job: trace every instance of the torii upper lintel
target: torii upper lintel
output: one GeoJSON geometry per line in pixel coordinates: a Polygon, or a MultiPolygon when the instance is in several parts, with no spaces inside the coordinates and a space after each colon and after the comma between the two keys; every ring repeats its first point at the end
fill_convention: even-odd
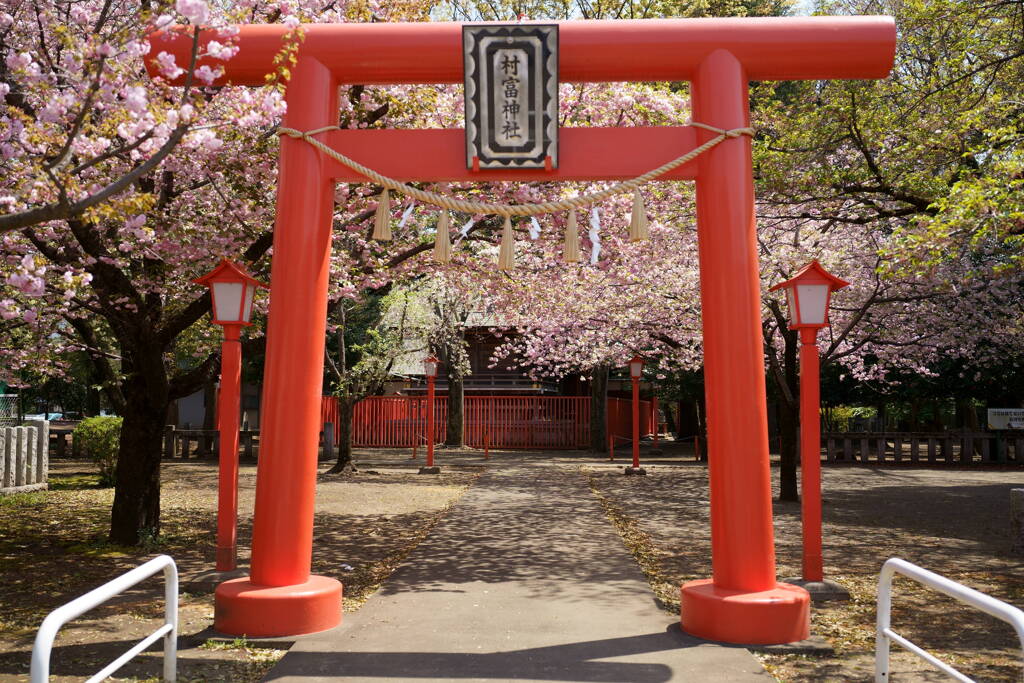
{"type": "MultiPolygon", "coordinates": [[[[750,138],[743,136],[723,141],[700,158],[677,169],[673,179],[696,179],[709,460],[713,578],[682,586],[682,623],[685,630],[704,638],[737,643],[778,643],[804,639],[808,630],[809,598],[805,590],[777,582],[775,574],[759,275],[750,138]]],[[[354,178],[304,140],[284,138],[281,147],[261,437],[250,578],[226,582],[217,589],[215,628],[223,632],[259,636],[292,635],[330,628],[341,622],[339,582],[310,574],[328,281],[335,180],[354,178]]],[[[751,80],[883,78],[893,66],[896,32],[892,17],[802,17],[780,18],[560,22],[560,79],[564,82],[690,80],[693,120],[725,131],[749,127],[748,85],[751,80]]],[[[337,125],[339,84],[461,83],[462,79],[461,24],[427,23],[307,25],[287,89],[285,126],[300,132],[337,125]]],[[[577,180],[619,179],[659,164],[714,137],[712,132],[691,127],[655,129],[581,129],[563,136],[559,169],[516,172],[518,179],[577,180]]],[[[340,131],[318,134],[335,149],[349,145],[354,159],[361,149],[405,157],[387,170],[404,180],[508,179],[508,172],[466,171],[461,131],[340,131]]],[[[289,29],[280,25],[239,26],[237,55],[227,63],[220,84],[262,85],[289,29]]],[[[193,48],[191,28],[152,33],[147,68],[155,75],[155,56],[166,51],[187,65],[193,48]]],[[[218,37],[214,31],[203,31],[200,42],[218,37]]]]}
{"type": "MultiPolygon", "coordinates": [[[[560,82],[691,81],[700,64],[715,50],[727,50],[739,60],[751,80],[873,79],[886,77],[893,66],[896,36],[894,18],[883,16],[842,17],[726,18],[631,20],[590,20],[559,22],[559,78],[560,82]]],[[[300,56],[314,58],[327,67],[339,84],[365,85],[462,83],[461,23],[445,22],[414,23],[304,24],[300,56]]],[[[226,68],[220,84],[263,86],[266,74],[275,72],[273,61],[289,29],[282,25],[242,25],[236,38],[240,52],[230,61],[204,60],[198,63],[226,68]]],[[[160,31],[151,35],[152,56],[163,50],[175,56],[179,65],[188,64],[192,45],[191,29],[185,26],[185,33],[160,31]]],[[[224,41],[215,30],[201,33],[201,45],[214,38],[224,41]]],[[[154,64],[148,63],[151,75],[157,74],[154,64]]]]}

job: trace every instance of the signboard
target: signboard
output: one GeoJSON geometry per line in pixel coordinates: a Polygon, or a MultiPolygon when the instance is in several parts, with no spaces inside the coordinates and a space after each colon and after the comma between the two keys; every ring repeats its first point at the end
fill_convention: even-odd
{"type": "Polygon", "coordinates": [[[987,412],[988,429],[995,430],[1018,429],[1024,429],[1024,409],[988,409],[987,412]]]}
{"type": "Polygon", "coordinates": [[[507,25],[464,25],[463,30],[467,167],[474,169],[556,168],[558,164],[558,25],[511,24],[507,25]]]}

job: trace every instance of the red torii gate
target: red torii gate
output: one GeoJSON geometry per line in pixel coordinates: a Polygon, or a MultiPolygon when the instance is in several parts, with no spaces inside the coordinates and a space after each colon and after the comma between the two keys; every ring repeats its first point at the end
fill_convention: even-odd
{"type": "MultiPolygon", "coordinates": [[[[739,643],[779,643],[800,640],[808,635],[809,596],[803,589],[776,581],[772,517],[760,294],[750,139],[732,138],[662,178],[696,180],[711,501],[713,578],[682,586],[682,627],[691,634],[708,639],[739,643]]],[[[215,627],[222,632],[255,636],[291,635],[329,629],[341,621],[341,583],[310,573],[334,184],[366,180],[299,139],[283,138],[281,146],[261,436],[250,578],[226,582],[217,588],[215,627]]],[[[896,31],[891,17],[802,17],[794,18],[573,21],[559,23],[559,77],[562,82],[637,81],[691,81],[693,120],[725,130],[749,126],[748,81],[753,80],[884,78],[893,65],[896,31]]],[[[614,180],[634,177],[715,136],[697,127],[562,129],[559,169],[474,171],[466,168],[462,130],[345,130],[320,134],[319,140],[357,160],[373,160],[377,171],[403,181],[614,180]]],[[[373,23],[306,26],[287,88],[285,126],[305,132],[338,123],[338,86],[344,84],[460,83],[463,79],[461,23],[373,23]]],[[[239,26],[237,56],[226,63],[220,84],[262,86],[289,29],[281,25],[239,26]]],[[[157,73],[154,56],[165,50],[187,65],[193,44],[190,27],[150,35],[149,72],[157,73]]],[[[204,30],[199,42],[224,38],[204,30]]]]}

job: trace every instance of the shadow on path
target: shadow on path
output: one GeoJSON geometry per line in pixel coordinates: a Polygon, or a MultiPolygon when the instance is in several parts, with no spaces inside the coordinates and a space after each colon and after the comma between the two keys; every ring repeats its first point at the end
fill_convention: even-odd
{"type": "Polygon", "coordinates": [[[268,676],[267,681],[354,680],[511,680],[660,682],[677,680],[772,681],[748,651],[708,643],[687,636],[678,629],[678,618],[658,609],[647,582],[590,491],[585,477],[573,469],[532,461],[516,461],[493,465],[358,613],[346,616],[343,626],[326,637],[298,643],[268,676]]]}

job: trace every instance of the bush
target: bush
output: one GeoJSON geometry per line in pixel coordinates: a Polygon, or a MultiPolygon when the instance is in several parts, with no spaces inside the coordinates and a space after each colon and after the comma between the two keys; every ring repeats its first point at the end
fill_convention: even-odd
{"type": "Polygon", "coordinates": [[[114,416],[99,416],[85,419],[75,427],[73,434],[74,442],[81,448],[81,452],[91,458],[98,466],[101,486],[113,486],[115,482],[116,465],[119,448],[119,441],[122,422],[122,418],[114,416]]]}

